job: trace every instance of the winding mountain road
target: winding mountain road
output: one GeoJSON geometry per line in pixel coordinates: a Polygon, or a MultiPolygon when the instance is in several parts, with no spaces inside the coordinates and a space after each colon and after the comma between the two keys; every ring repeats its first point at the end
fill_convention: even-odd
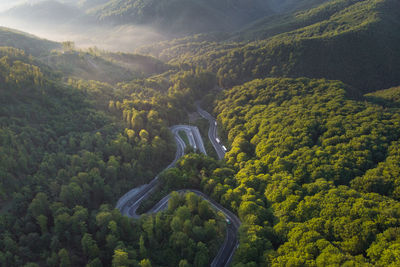
{"type": "MultiPolygon", "coordinates": [[[[237,235],[238,229],[241,223],[237,216],[200,191],[189,189],[177,191],[183,193],[188,192],[192,192],[206,200],[211,204],[214,209],[222,212],[228,221],[226,232],[226,236],[223,244],[211,264],[212,267],[229,266],[238,244],[238,239],[237,235]]],[[[120,198],[115,208],[120,210],[122,214],[132,218],[138,218],[141,216],[136,213],[142,202],[147,199],[159,184],[159,175],[157,175],[150,183],[133,189],[120,198]]],[[[190,145],[201,153],[206,154],[202,138],[197,127],[185,125],[177,125],[170,128],[174,136],[177,147],[175,158],[172,163],[165,168],[165,170],[172,168],[176,163],[184,154],[186,145],[178,133],[182,130],[187,135],[190,145]]],[[[224,147],[217,140],[215,119],[209,114],[203,110],[197,105],[199,114],[209,120],[210,124],[209,137],[220,159],[225,155],[224,147]]],[[[147,214],[153,214],[166,209],[171,196],[167,195],[148,211],[147,214]]]]}
{"type": "Polygon", "coordinates": [[[222,145],[220,139],[218,138],[217,131],[217,122],[214,117],[212,117],[209,113],[202,109],[198,103],[196,103],[197,111],[202,117],[209,121],[210,126],[209,127],[208,135],[209,139],[213,146],[220,160],[224,158],[225,156],[226,150],[225,146],[222,145]]]}

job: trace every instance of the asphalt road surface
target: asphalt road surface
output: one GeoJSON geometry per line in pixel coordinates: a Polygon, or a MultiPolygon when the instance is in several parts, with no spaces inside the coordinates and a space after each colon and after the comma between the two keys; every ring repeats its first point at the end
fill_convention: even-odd
{"type": "MultiPolygon", "coordinates": [[[[175,125],[177,126],[173,126],[170,128],[174,135],[178,135],[178,132],[181,131],[185,132],[188,138],[190,146],[204,154],[207,155],[201,135],[198,128],[194,126],[182,125],[175,125]]],[[[182,145],[185,147],[185,144],[182,145]]],[[[181,138],[179,139],[183,141],[181,138]]]]}
{"type": "MultiPolygon", "coordinates": [[[[209,201],[213,208],[219,211],[221,211],[229,222],[227,225],[226,236],[223,244],[211,264],[212,267],[229,266],[238,244],[238,239],[237,235],[238,229],[241,223],[237,216],[213,200],[203,193],[196,190],[187,189],[183,190],[180,190],[181,193],[188,192],[192,192],[206,200],[209,201]]],[[[120,198],[116,206],[121,212],[123,214],[129,217],[136,218],[141,217],[136,212],[141,203],[150,196],[152,192],[158,185],[159,176],[157,175],[150,183],[133,189],[120,198]]],[[[204,154],[206,153],[201,135],[197,127],[185,125],[177,125],[170,128],[174,136],[177,146],[175,158],[171,164],[167,166],[164,170],[171,169],[184,154],[186,144],[179,135],[179,131],[184,131],[188,137],[190,145],[204,154]]],[[[198,106],[198,110],[201,115],[210,121],[209,137],[220,159],[224,158],[225,152],[222,145],[216,139],[216,123],[214,118],[198,106]]],[[[170,195],[168,195],[147,212],[147,214],[156,213],[167,208],[170,195]]]]}
{"type": "Polygon", "coordinates": [[[199,104],[196,104],[197,110],[198,113],[204,118],[209,121],[210,127],[209,126],[208,136],[220,160],[224,158],[225,157],[226,149],[221,142],[222,141],[218,138],[217,131],[217,123],[214,117],[213,117],[206,111],[200,108],[199,104]]]}

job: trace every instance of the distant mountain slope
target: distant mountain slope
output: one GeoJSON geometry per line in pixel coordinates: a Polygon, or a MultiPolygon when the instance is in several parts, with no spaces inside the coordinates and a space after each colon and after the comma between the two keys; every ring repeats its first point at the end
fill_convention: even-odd
{"type": "MultiPolygon", "coordinates": [[[[246,26],[235,35],[233,39],[238,40],[261,40],[279,34],[292,31],[328,20],[330,19],[339,12],[360,1],[358,0],[344,0],[334,1],[309,1],[307,2],[310,7],[312,6],[314,2],[329,2],[327,3],[322,3],[316,7],[282,15],[282,14],[268,16],[246,26]]],[[[304,3],[305,1],[299,1],[304,3]]]]}
{"type": "Polygon", "coordinates": [[[222,0],[218,1],[206,0],[166,0],[162,1],[152,0],[111,0],[106,4],[92,11],[92,13],[101,20],[109,21],[117,23],[151,24],[155,26],[160,27],[170,32],[198,32],[229,29],[233,29],[239,25],[256,19],[271,13],[268,2],[260,0],[222,0]]]}
{"type": "Polygon", "coordinates": [[[267,75],[276,76],[292,76],[323,77],[331,79],[338,79],[365,91],[381,88],[387,88],[400,83],[400,13],[400,2],[395,0],[370,0],[366,1],[338,0],[298,15],[308,19],[313,16],[325,18],[316,23],[277,35],[262,42],[248,45],[222,58],[220,62],[224,65],[220,73],[226,75],[235,66],[241,67],[238,76],[245,80],[252,75],[259,77],[267,75]],[[260,57],[264,59],[260,63],[252,64],[253,60],[260,57]],[[229,66],[225,65],[226,61],[230,62],[229,66]]]}
{"type": "Polygon", "coordinates": [[[39,38],[35,36],[9,28],[0,27],[0,47],[8,47],[17,48],[23,50],[25,55],[34,55],[36,64],[40,64],[44,71],[49,68],[65,77],[73,77],[82,79],[93,80],[104,82],[115,83],[123,81],[128,81],[137,78],[146,77],[166,71],[171,67],[152,57],[133,54],[116,53],[102,52],[95,49],[89,49],[88,52],[81,52],[73,50],[63,51],[61,43],[54,42],[39,38]]]}
{"type": "Polygon", "coordinates": [[[400,2],[396,0],[366,0],[362,1],[348,0],[331,1],[316,8],[286,16],[287,21],[278,16],[261,21],[245,31],[238,34],[233,40],[253,38],[260,36],[265,39],[249,43],[223,42],[208,43],[204,45],[191,39],[187,42],[173,43],[160,51],[154,45],[156,53],[149,47],[146,52],[174,62],[200,64],[218,74],[219,81],[221,86],[228,87],[256,78],[273,76],[325,78],[341,80],[363,91],[367,91],[391,87],[400,84],[400,15],[400,2]]]}
{"type": "Polygon", "coordinates": [[[32,35],[4,27],[0,27],[0,46],[9,46],[17,48],[24,50],[27,54],[31,54],[37,56],[50,52],[53,49],[59,48],[61,44],[39,38],[32,35]]]}

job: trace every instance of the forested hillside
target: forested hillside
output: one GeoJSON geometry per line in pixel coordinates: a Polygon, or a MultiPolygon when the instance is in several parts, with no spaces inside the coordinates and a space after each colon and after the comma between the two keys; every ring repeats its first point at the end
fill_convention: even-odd
{"type": "Polygon", "coordinates": [[[400,81],[400,50],[398,45],[400,36],[400,3],[395,0],[366,0],[362,1],[340,0],[334,0],[310,10],[302,11],[286,16],[273,16],[251,26],[244,31],[232,36],[233,40],[238,39],[243,42],[219,41],[187,38],[180,41],[163,44],[160,49],[158,45],[141,49],[140,52],[151,54],[174,63],[184,63],[200,65],[216,73],[218,77],[220,86],[227,87],[240,84],[255,78],[272,77],[304,77],[338,79],[363,91],[370,91],[398,85],[400,81]],[[248,38],[259,40],[249,43],[245,42],[248,38]]]}
{"type": "MultiPolygon", "coordinates": [[[[109,253],[100,253],[105,247],[87,257],[82,256],[81,240],[87,233],[89,241],[97,248],[96,242],[91,239],[91,233],[95,240],[105,239],[108,232],[107,225],[111,219],[105,219],[96,223],[95,219],[101,204],[106,203],[110,204],[128,188],[142,183],[153,176],[172,156],[174,148],[165,144],[170,138],[164,124],[153,111],[151,121],[143,121],[138,132],[126,129],[111,116],[96,110],[77,89],[66,87],[48,79],[23,51],[10,48],[1,48],[1,168],[1,191],[2,213],[7,211],[9,215],[1,217],[2,238],[0,259],[4,266],[20,266],[29,261],[46,262],[50,265],[57,265],[69,259],[74,264],[98,257],[105,263],[111,262],[114,247],[119,240],[137,240],[131,236],[125,234],[119,237],[122,222],[131,224],[122,218],[113,218],[118,226],[118,233],[113,234],[114,246],[108,248],[109,253]],[[106,223],[104,236],[96,235],[101,223],[106,223]],[[151,136],[145,129],[151,127],[151,136]],[[154,162],[149,169],[148,162],[154,162]]],[[[103,216],[110,217],[110,207],[102,207],[103,216]]]]}
{"type": "MultiPolygon", "coordinates": [[[[174,158],[174,144],[167,126],[176,123],[183,117],[178,111],[187,105],[199,89],[208,87],[206,73],[189,71],[171,76],[171,80],[181,80],[181,85],[174,85],[162,76],[150,78],[135,79],[131,82],[112,86],[98,81],[80,80],[69,78],[65,84],[43,62],[15,48],[2,47],[0,51],[0,115],[1,119],[0,138],[0,194],[1,216],[0,263],[5,266],[22,266],[30,262],[48,266],[108,266],[112,264],[116,266],[146,264],[149,260],[162,263],[167,254],[172,266],[176,266],[180,261],[203,266],[211,261],[216,252],[209,248],[218,248],[224,233],[224,220],[200,200],[189,198],[186,202],[178,197],[173,207],[164,214],[159,214],[154,222],[159,227],[173,229],[161,233],[148,227],[152,217],[137,221],[128,220],[113,208],[117,198],[130,189],[148,182],[174,158]],[[145,252],[155,244],[164,244],[158,248],[159,254],[145,252]],[[177,241],[184,242],[184,246],[169,246],[177,241]],[[185,229],[183,233],[178,226],[184,223],[185,229]],[[42,71],[41,66],[46,67],[46,72],[42,71]],[[193,206],[197,202],[201,207],[193,206]],[[182,94],[183,87],[187,92],[182,94]]],[[[101,57],[123,61],[127,64],[135,60],[141,62],[141,68],[146,68],[147,57],[116,54],[105,54],[101,57]]]]}
{"type": "Polygon", "coordinates": [[[17,48],[25,51],[25,54],[34,56],[33,60],[47,70],[51,69],[52,74],[56,73],[61,76],[89,80],[94,80],[102,82],[107,82],[112,84],[124,81],[130,81],[136,78],[143,78],[163,73],[172,68],[172,67],[153,57],[135,54],[121,53],[114,53],[101,50],[95,47],[83,50],[76,48],[74,43],[70,41],[60,43],[42,39],[30,34],[7,28],[0,27],[0,46],[11,47],[17,48]]]}
{"type": "Polygon", "coordinates": [[[299,79],[275,79],[255,80],[227,91],[214,109],[231,145],[230,151],[226,156],[227,163],[233,171],[224,171],[225,177],[221,179],[216,168],[212,175],[201,178],[203,190],[237,212],[244,224],[241,234],[241,243],[235,259],[247,266],[288,265],[324,266],[329,264],[340,265],[363,265],[394,266],[399,262],[396,258],[400,220],[398,193],[400,118],[399,107],[385,104],[397,101],[388,96],[398,88],[376,93],[365,98],[361,96],[354,98],[354,93],[349,94],[349,87],[338,81],[299,79]],[[376,101],[372,96],[387,100],[376,101]]]}
{"type": "Polygon", "coordinates": [[[0,27],[0,46],[7,47],[7,46],[16,48],[21,49],[25,51],[29,54],[36,56],[47,54],[52,50],[61,47],[61,45],[55,42],[50,41],[41,39],[31,35],[11,29],[3,27],[0,27]]]}

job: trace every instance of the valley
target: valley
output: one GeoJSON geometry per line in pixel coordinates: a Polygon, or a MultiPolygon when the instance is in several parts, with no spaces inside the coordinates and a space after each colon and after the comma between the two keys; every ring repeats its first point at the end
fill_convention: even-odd
{"type": "MultiPolygon", "coordinates": [[[[227,223],[227,228],[224,242],[217,255],[212,261],[211,266],[229,266],[238,243],[237,232],[240,225],[240,220],[233,213],[226,209],[203,193],[196,190],[185,189],[177,191],[180,193],[193,193],[210,202],[213,208],[223,213],[227,223]]],[[[152,192],[158,185],[158,175],[148,184],[132,190],[120,198],[116,207],[120,210],[122,214],[136,219],[140,218],[136,211],[141,204],[152,192]]],[[[195,150],[194,144],[202,144],[197,146],[201,153],[206,154],[202,142],[201,136],[197,134],[198,129],[183,125],[170,127],[172,132],[173,132],[177,146],[177,151],[174,161],[164,170],[167,170],[174,166],[180,157],[181,158],[184,154],[186,144],[179,135],[178,132],[183,129],[189,138],[189,142],[195,150]],[[185,130],[190,129],[190,131],[185,130]]],[[[147,212],[147,214],[153,214],[166,209],[171,195],[167,195],[162,199],[147,212]]],[[[212,117],[198,106],[197,105],[199,111],[209,117],[211,121],[216,121],[212,117]]],[[[210,124],[216,126],[213,122],[210,124]]]]}
{"type": "Polygon", "coordinates": [[[398,266],[400,237],[400,5],[399,0],[247,0],[31,0],[10,2],[0,0],[0,266],[167,267],[231,266],[236,267],[274,266],[398,266]]]}

